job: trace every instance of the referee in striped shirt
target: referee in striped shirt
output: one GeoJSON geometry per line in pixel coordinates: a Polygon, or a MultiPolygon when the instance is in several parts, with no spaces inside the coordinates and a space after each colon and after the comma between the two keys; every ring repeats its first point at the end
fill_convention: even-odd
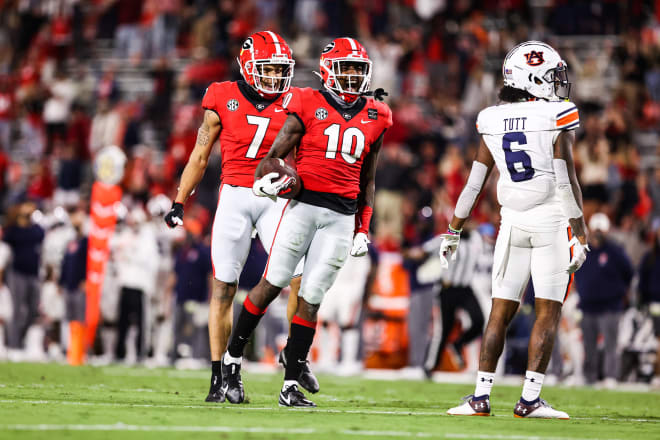
{"type": "Polygon", "coordinates": [[[457,369],[461,370],[466,366],[462,354],[463,347],[482,334],[484,323],[484,317],[482,311],[471,287],[471,283],[474,276],[480,254],[483,252],[483,240],[477,231],[464,229],[461,239],[461,249],[457,254],[457,258],[448,269],[443,271],[439,296],[441,312],[441,325],[435,322],[424,365],[424,369],[427,377],[431,376],[432,371],[436,369],[441,359],[442,353],[446,347],[457,369]],[[448,345],[448,338],[456,320],[456,313],[458,309],[463,309],[469,315],[471,324],[456,340],[448,345]]]}

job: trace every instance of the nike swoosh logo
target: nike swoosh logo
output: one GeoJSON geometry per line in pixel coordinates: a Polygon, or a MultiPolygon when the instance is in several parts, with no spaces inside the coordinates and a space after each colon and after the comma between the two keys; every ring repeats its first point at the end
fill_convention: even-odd
{"type": "Polygon", "coordinates": [[[305,364],[306,362],[306,360],[302,360],[298,359],[297,362],[301,364],[305,364]]]}
{"type": "Polygon", "coordinates": [[[363,124],[367,124],[372,122],[374,121],[368,120],[361,120],[360,122],[363,124]]]}
{"type": "Polygon", "coordinates": [[[273,110],[276,112],[281,112],[285,110],[283,109],[277,109],[277,108],[273,110]]]}
{"type": "Polygon", "coordinates": [[[288,405],[290,405],[290,396],[286,396],[286,397],[282,395],[281,397],[284,402],[288,405]]]}

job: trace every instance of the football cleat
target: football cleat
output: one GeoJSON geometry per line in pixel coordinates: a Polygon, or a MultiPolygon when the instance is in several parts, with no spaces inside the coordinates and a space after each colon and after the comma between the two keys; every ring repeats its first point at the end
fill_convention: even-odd
{"type": "Polygon", "coordinates": [[[221,367],[223,387],[222,386],[222,391],[226,400],[233,404],[241,404],[244,400],[244,389],[240,373],[241,365],[239,364],[231,363],[227,365],[223,362],[221,367]]]}
{"type": "Polygon", "coordinates": [[[567,420],[570,419],[569,415],[565,412],[553,409],[545,400],[538,398],[534,401],[530,403],[527,403],[521,398],[514,408],[514,417],[519,418],[534,418],[557,419],[567,420]]]}
{"type": "Polygon", "coordinates": [[[221,377],[212,377],[210,389],[208,394],[205,400],[206,402],[210,402],[221,403],[225,401],[225,395],[223,391],[223,382],[221,377]],[[214,381],[218,382],[220,383],[214,383],[214,381]]]}
{"type": "Polygon", "coordinates": [[[452,415],[475,416],[490,416],[490,406],[489,397],[487,396],[476,401],[474,394],[463,397],[463,404],[448,410],[446,414],[452,415]]]}
{"type": "Polygon", "coordinates": [[[279,406],[296,407],[316,407],[316,404],[305,397],[305,395],[298,389],[297,385],[294,384],[281,391],[279,397],[279,406]]]}
{"type": "MultiPolygon", "coordinates": [[[[306,390],[313,394],[318,392],[320,388],[319,382],[315,376],[312,372],[309,365],[309,361],[306,361],[301,367],[301,372],[297,379],[298,383],[306,390]]],[[[285,369],[287,364],[286,351],[286,347],[280,352],[278,361],[285,369]]]]}

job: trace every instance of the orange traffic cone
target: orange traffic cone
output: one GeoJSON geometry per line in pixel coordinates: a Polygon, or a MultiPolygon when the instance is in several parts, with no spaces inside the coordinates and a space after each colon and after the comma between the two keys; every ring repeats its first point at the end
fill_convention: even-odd
{"type": "Polygon", "coordinates": [[[72,321],[69,323],[70,335],[69,345],[67,353],[67,359],[70,365],[82,365],[84,362],[85,344],[84,340],[85,334],[85,326],[83,322],[79,321],[72,321]]]}

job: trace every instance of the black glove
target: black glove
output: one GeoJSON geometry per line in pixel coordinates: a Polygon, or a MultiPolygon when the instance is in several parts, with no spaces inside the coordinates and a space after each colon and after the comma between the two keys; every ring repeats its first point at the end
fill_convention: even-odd
{"type": "Polygon", "coordinates": [[[183,204],[177,202],[173,202],[171,210],[165,215],[164,219],[166,223],[170,228],[174,228],[178,225],[183,225],[183,221],[184,209],[183,204]]]}

